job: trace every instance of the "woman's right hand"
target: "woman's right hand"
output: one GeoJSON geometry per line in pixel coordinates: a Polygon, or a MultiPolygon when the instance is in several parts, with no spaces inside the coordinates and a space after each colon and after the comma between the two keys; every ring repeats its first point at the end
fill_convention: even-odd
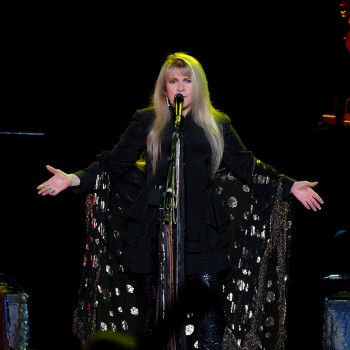
{"type": "Polygon", "coordinates": [[[37,186],[38,194],[45,196],[45,195],[49,195],[54,196],[71,186],[79,186],[81,180],[74,174],[67,174],[61,170],[53,167],[48,164],[45,168],[54,175],[50,179],[37,186]]]}

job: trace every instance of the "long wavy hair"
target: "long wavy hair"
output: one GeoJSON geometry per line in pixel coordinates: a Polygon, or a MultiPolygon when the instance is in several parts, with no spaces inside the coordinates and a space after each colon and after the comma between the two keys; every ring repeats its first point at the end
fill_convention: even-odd
{"type": "Polygon", "coordinates": [[[210,144],[212,151],[211,167],[213,175],[218,169],[222,159],[224,143],[219,121],[222,113],[212,105],[207,78],[201,63],[196,59],[190,55],[184,52],[177,52],[168,55],[165,60],[161,68],[155,83],[154,91],[151,97],[150,106],[154,107],[155,111],[155,120],[147,138],[147,150],[152,166],[153,173],[155,173],[157,168],[157,163],[160,153],[162,135],[165,127],[171,120],[172,113],[167,104],[166,85],[166,81],[168,73],[175,69],[180,69],[181,74],[191,77],[193,88],[193,98],[191,112],[195,122],[204,130],[210,144]]]}

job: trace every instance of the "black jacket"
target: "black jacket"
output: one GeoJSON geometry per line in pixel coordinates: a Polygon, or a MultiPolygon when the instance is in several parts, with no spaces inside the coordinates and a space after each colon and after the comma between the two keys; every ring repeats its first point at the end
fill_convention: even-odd
{"type": "MultiPolygon", "coordinates": [[[[154,110],[150,108],[136,111],[129,125],[114,148],[99,163],[75,173],[81,180],[80,187],[75,189],[76,192],[87,191],[93,188],[97,175],[102,169],[110,174],[112,183],[118,180],[130,169],[134,167],[141,154],[145,154],[146,166],[145,172],[146,177],[145,184],[128,211],[127,229],[123,234],[123,239],[126,245],[126,250],[124,264],[136,272],[149,272],[153,267],[156,239],[159,229],[160,213],[167,174],[168,162],[174,130],[174,123],[170,122],[166,128],[162,140],[161,153],[156,175],[152,175],[151,165],[147,158],[146,145],[147,136],[155,117],[154,110]]],[[[225,269],[228,265],[226,248],[229,241],[227,226],[230,218],[219,202],[212,190],[211,161],[211,148],[202,128],[196,124],[192,116],[188,115],[183,119],[181,130],[184,151],[185,225],[186,253],[189,260],[187,264],[187,273],[194,273],[215,272],[225,269]]],[[[223,157],[223,164],[236,176],[250,187],[256,179],[252,176],[257,161],[251,152],[247,151],[233,127],[228,116],[222,114],[220,121],[221,129],[223,133],[225,145],[223,157]]],[[[269,178],[276,178],[281,177],[284,183],[283,190],[283,199],[289,199],[293,180],[279,173],[270,166],[264,165],[265,175],[269,178]]]]}

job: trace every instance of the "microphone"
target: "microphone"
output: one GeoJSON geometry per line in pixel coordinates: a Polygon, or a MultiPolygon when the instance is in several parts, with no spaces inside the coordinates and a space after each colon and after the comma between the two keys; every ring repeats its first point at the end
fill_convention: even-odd
{"type": "Polygon", "coordinates": [[[175,106],[175,113],[176,117],[181,116],[182,114],[183,102],[184,98],[182,94],[180,93],[179,93],[174,96],[175,106]]]}
{"type": "Polygon", "coordinates": [[[175,130],[178,130],[180,125],[182,115],[182,111],[184,98],[182,94],[180,93],[179,93],[174,96],[175,106],[175,118],[176,116],[175,123],[175,130]]]}

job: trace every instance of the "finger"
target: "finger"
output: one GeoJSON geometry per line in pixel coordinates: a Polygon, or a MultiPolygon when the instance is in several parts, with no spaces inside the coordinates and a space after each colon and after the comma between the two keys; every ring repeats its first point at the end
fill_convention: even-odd
{"type": "Polygon", "coordinates": [[[55,189],[48,183],[44,183],[38,186],[38,190],[40,186],[40,189],[38,193],[38,194],[47,195],[55,195],[55,189]]]}
{"type": "Polygon", "coordinates": [[[316,193],[315,199],[316,199],[318,203],[324,204],[324,202],[322,198],[318,195],[316,193]]]}
{"type": "Polygon", "coordinates": [[[316,209],[321,210],[321,205],[319,204],[323,204],[323,201],[321,201],[315,200],[315,205],[316,209]]]}
{"type": "Polygon", "coordinates": [[[46,165],[47,170],[52,173],[55,174],[56,173],[56,169],[53,167],[49,165],[46,165]]]}
{"type": "Polygon", "coordinates": [[[47,185],[47,183],[45,182],[37,186],[37,189],[42,189],[46,187],[47,185]]]}
{"type": "Polygon", "coordinates": [[[321,210],[321,207],[318,201],[314,199],[311,201],[311,206],[314,211],[321,210]]]}
{"type": "Polygon", "coordinates": [[[38,190],[38,194],[42,195],[43,196],[47,195],[48,194],[50,193],[44,188],[42,189],[39,191],[38,190]]]}
{"type": "Polygon", "coordinates": [[[316,211],[316,209],[315,205],[311,202],[307,203],[309,211],[311,208],[311,210],[316,211]]]}

